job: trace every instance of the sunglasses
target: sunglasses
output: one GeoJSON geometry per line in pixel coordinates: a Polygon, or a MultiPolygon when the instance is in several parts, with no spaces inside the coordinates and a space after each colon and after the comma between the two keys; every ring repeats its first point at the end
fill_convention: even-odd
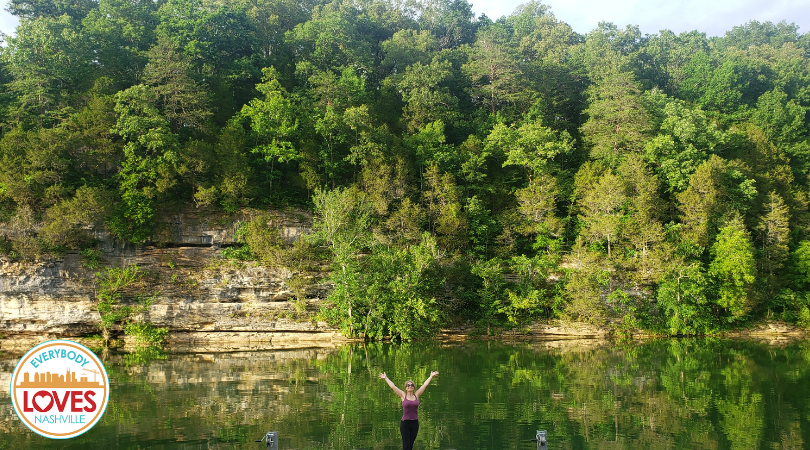
{"type": "Polygon", "coordinates": [[[410,383],[409,383],[405,385],[406,389],[408,387],[415,387],[415,385],[410,383]]]}

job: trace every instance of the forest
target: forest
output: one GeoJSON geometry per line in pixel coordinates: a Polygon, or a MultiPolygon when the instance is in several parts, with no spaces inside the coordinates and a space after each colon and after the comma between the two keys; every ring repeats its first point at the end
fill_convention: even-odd
{"type": "Polygon", "coordinates": [[[75,251],[91,255],[96,244],[86,230],[99,223],[124,242],[151,243],[160,215],[185,207],[212,214],[304,208],[315,213],[311,234],[291,246],[281,243],[271,215],[260,215],[240,227],[241,245],[222,250],[225,258],[288,268],[294,272],[327,271],[333,287],[320,314],[350,336],[415,340],[457,323],[473,323],[486,334],[536,321],[563,319],[610,325],[620,335],[639,328],[663,335],[702,335],[772,319],[810,327],[810,115],[810,35],[793,24],[750,21],[713,38],[702,32],[641,34],[638,27],[605,23],[580,35],[542,3],[532,0],[502,18],[475,17],[467,0],[11,0],[8,9],[21,20],[14,36],[4,36],[0,54],[0,254],[6,260],[33,261],[75,251]]]}

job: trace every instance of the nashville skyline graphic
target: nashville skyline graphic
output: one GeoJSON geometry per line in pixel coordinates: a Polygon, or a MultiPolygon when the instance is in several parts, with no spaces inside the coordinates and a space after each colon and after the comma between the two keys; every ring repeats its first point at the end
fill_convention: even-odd
{"type": "MultiPolygon", "coordinates": [[[[46,372],[44,373],[35,372],[33,382],[29,377],[29,372],[23,373],[23,381],[17,384],[14,388],[103,388],[104,385],[95,381],[89,381],[88,376],[82,375],[77,381],[75,372],[73,372],[68,368],[65,375],[61,375],[57,373],[46,372]]],[[[93,371],[95,379],[95,371],[93,371]]]]}

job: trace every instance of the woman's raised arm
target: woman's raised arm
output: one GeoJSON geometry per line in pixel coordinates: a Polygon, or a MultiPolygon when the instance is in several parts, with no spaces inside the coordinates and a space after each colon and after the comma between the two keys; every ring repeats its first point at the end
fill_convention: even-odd
{"type": "Polygon", "coordinates": [[[415,393],[416,397],[420,397],[434,376],[438,375],[440,373],[437,371],[433,371],[427,379],[423,384],[415,393]]]}
{"type": "Polygon", "coordinates": [[[404,400],[405,395],[404,391],[400,389],[387,377],[386,373],[382,372],[379,376],[380,379],[384,379],[389,386],[400,398],[404,400]]]}

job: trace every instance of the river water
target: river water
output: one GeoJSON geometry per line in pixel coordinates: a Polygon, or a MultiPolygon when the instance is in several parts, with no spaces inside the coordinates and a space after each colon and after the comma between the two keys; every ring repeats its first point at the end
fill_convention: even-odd
{"type": "MultiPolygon", "coordinates": [[[[377,375],[384,370],[401,388],[409,378],[419,386],[433,369],[440,372],[421,398],[417,450],[536,449],[535,430],[547,430],[550,449],[810,449],[810,341],[772,345],[740,340],[696,339],[670,339],[620,344],[595,341],[568,341],[517,343],[488,342],[395,344],[349,344],[335,348],[214,353],[176,353],[147,350],[126,354],[101,352],[111,383],[111,399],[102,421],[86,433],[70,440],[50,440],[30,432],[17,418],[9,402],[7,381],[0,407],[0,449],[265,449],[264,444],[254,443],[268,431],[278,431],[281,449],[401,449],[399,433],[400,401],[377,375]]],[[[0,367],[7,378],[21,355],[0,354],[0,367]]]]}

